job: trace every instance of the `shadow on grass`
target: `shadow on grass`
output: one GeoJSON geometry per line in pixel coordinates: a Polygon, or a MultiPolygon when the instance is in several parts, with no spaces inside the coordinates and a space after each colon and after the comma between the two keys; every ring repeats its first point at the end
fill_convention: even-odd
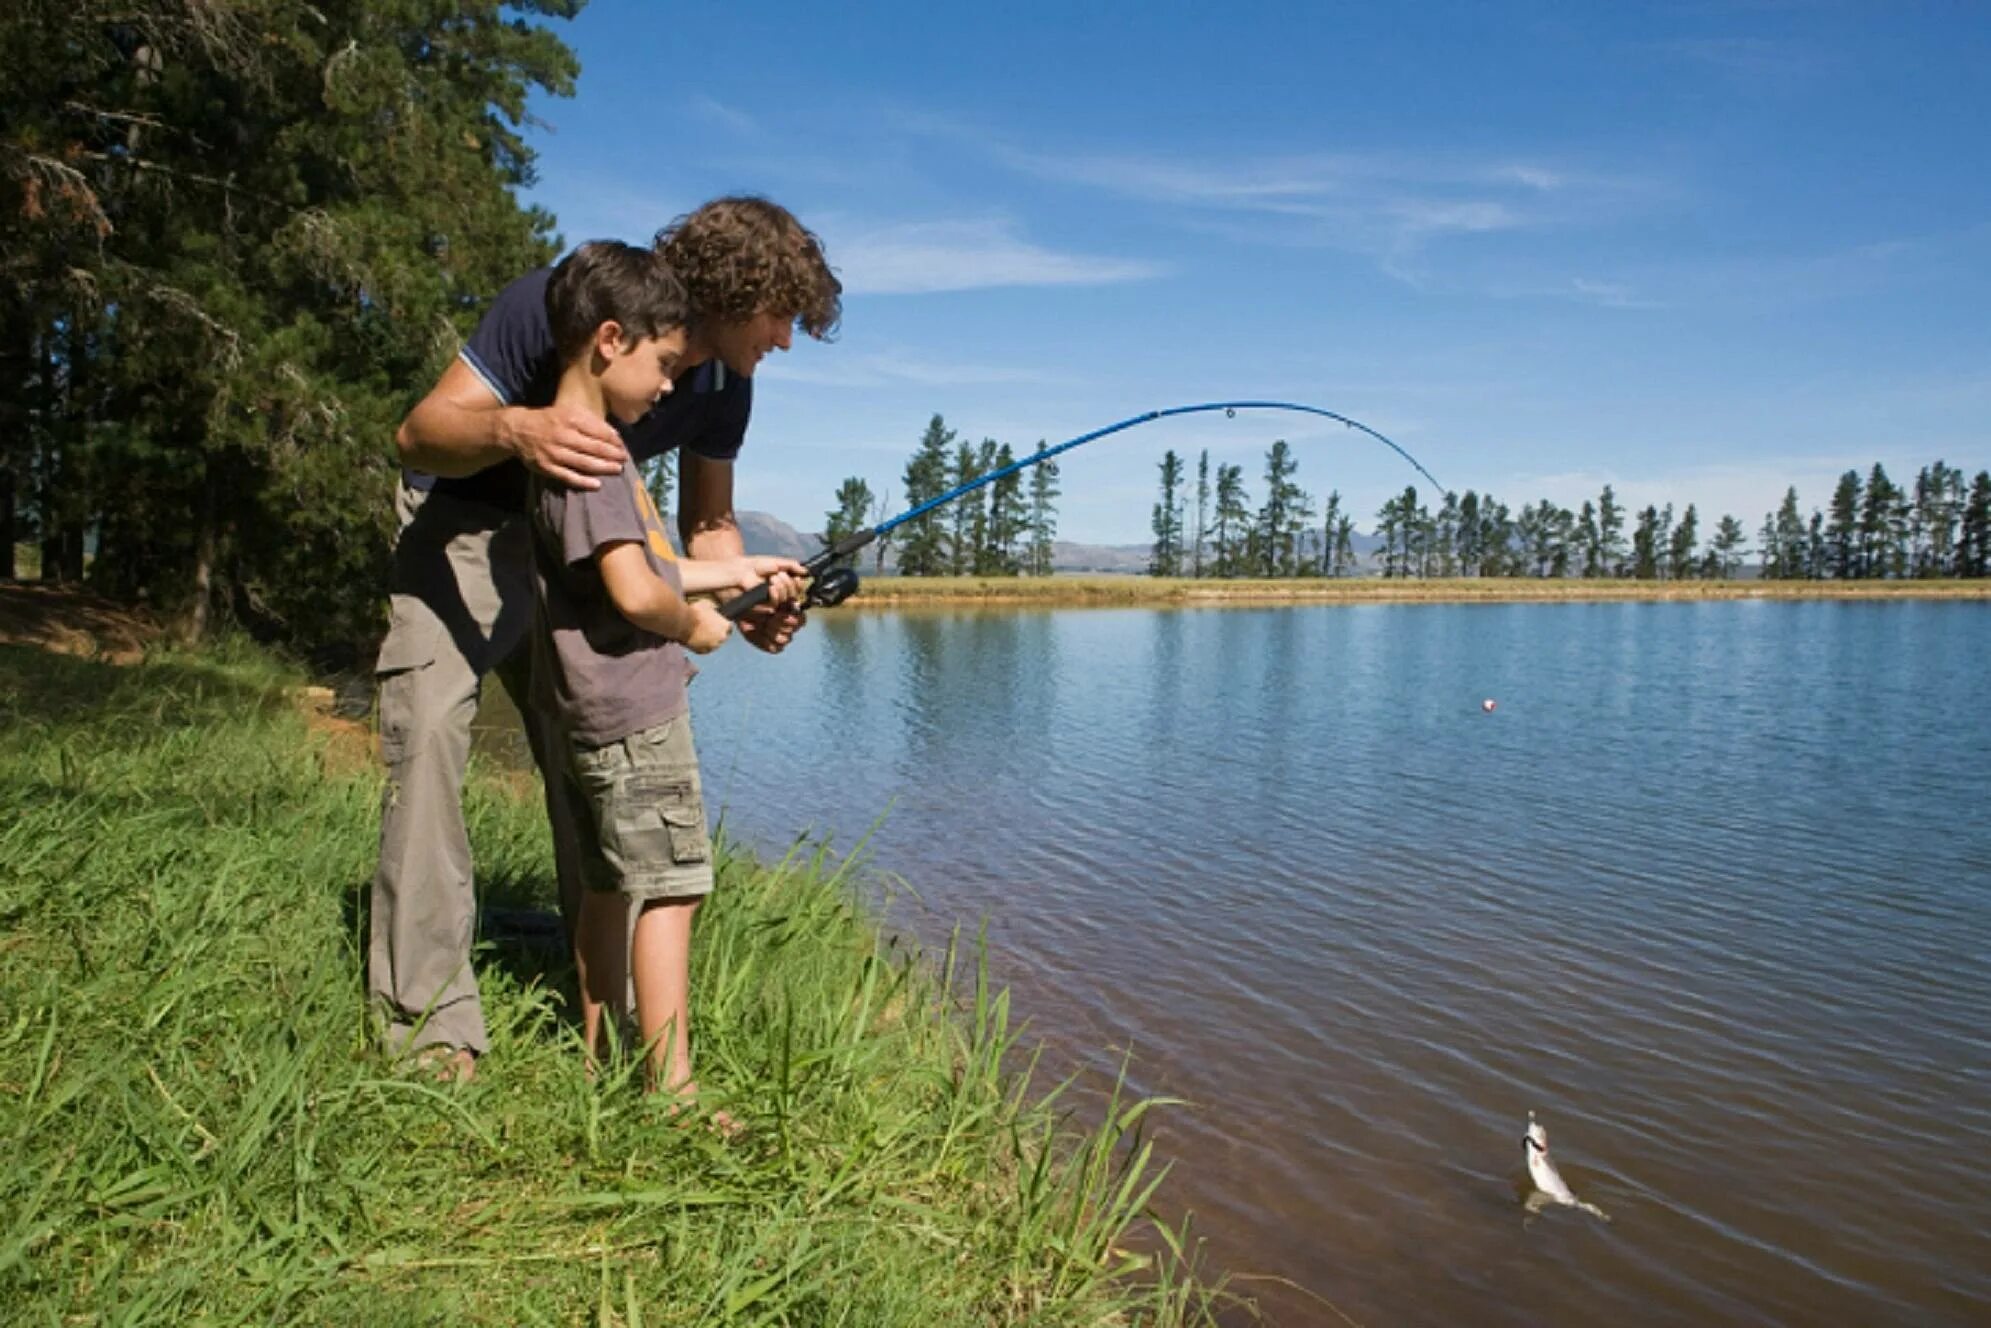
{"type": "Polygon", "coordinates": [[[114,719],[127,723],[136,718],[163,724],[194,722],[218,703],[264,712],[288,705],[285,680],[266,668],[245,667],[227,660],[190,656],[156,656],[136,666],[49,652],[30,646],[0,644],[0,721],[92,726],[114,719]]]}

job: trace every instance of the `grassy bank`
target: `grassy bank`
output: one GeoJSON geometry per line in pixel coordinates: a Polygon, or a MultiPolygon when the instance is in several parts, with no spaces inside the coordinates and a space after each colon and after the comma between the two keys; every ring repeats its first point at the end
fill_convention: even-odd
{"type": "MultiPolygon", "coordinates": [[[[701,923],[694,977],[701,1079],[748,1128],[733,1142],[673,1121],[622,1072],[591,1084],[581,1072],[558,948],[522,936],[486,944],[479,960],[494,1049],[474,1083],[455,1090],[397,1073],[370,1050],[361,997],[365,886],[372,870],[379,781],[361,738],[307,725],[286,672],[252,654],[153,655],[128,669],[9,646],[0,650],[0,1180],[0,1316],[10,1323],[90,1322],[764,1324],[1081,1324],[1201,1322],[1208,1300],[1173,1257],[1146,1267],[1122,1250],[1160,1173],[1140,1138],[1144,1104],[1113,1103],[1103,1128],[1083,1134],[1021,1074],[1006,997],[878,937],[839,872],[817,855],[764,866],[730,854],[701,923]]],[[[488,905],[535,905],[550,893],[550,866],[538,808],[497,779],[474,776],[468,808],[488,905]]]]}
{"type": "Polygon", "coordinates": [[[1031,578],[940,577],[936,578],[866,577],[851,606],[896,607],[926,603],[975,603],[1055,606],[1171,605],[1200,606],[1273,603],[1666,601],[1752,599],[1991,599],[1991,580],[1846,581],[1671,581],[1539,579],[1533,578],[1209,580],[1126,575],[1031,578]]]}

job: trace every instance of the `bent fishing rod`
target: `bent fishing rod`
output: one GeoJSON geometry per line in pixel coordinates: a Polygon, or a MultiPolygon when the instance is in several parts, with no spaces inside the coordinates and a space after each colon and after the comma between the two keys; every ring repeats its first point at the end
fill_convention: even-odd
{"type": "MultiPolygon", "coordinates": [[[[1337,412],[1298,403],[1248,400],[1195,404],[1148,411],[1041,450],[953,488],[880,524],[843,536],[802,563],[811,583],[803,598],[803,607],[833,607],[857,592],[860,580],[854,567],[839,565],[894,529],[1010,475],[1107,436],[1170,417],[1221,411],[1230,419],[1240,410],[1282,411],[1314,415],[1334,420],[1387,446],[1442,493],[1443,485],[1403,447],[1373,428],[1337,412]]],[[[768,599],[769,589],[765,582],[720,605],[721,615],[733,621],[768,599]]]]}

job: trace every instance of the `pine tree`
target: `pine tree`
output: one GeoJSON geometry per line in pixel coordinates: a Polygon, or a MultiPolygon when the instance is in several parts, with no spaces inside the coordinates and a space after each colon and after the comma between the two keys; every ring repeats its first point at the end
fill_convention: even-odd
{"type": "Polygon", "coordinates": [[[1991,572],[1991,471],[1981,471],[1972,480],[1961,518],[1954,574],[1964,578],[1981,578],[1991,572]]]}
{"type": "Polygon", "coordinates": [[[1695,552],[1698,542],[1698,518],[1695,506],[1690,503],[1670,537],[1668,550],[1669,574],[1675,580],[1687,579],[1694,574],[1695,552]]]}
{"type": "Polygon", "coordinates": [[[845,478],[836,493],[836,507],[827,514],[823,538],[826,546],[867,528],[866,518],[873,501],[873,496],[867,482],[860,477],[845,478]]]}
{"type": "MultiPolygon", "coordinates": [[[[936,498],[946,491],[957,435],[945,426],[942,416],[936,413],[931,419],[915,453],[905,468],[903,479],[908,511],[936,498]]],[[[940,512],[932,512],[904,523],[897,531],[899,573],[908,576],[941,576],[949,564],[947,537],[940,512]]]]}
{"type": "Polygon", "coordinates": [[[1341,509],[1341,497],[1338,490],[1331,490],[1324,507],[1322,534],[1321,574],[1327,577],[1336,578],[1342,576],[1347,566],[1340,538],[1344,515],[1341,509]]]}
{"type": "MultiPolygon", "coordinates": [[[[1040,462],[1030,470],[1028,537],[1029,544],[1028,565],[1032,576],[1048,576],[1052,574],[1056,521],[1055,501],[1061,494],[1058,486],[1059,466],[1055,459],[1040,462]]],[[[1037,450],[1042,451],[1044,445],[1041,439],[1037,450]]]]}
{"type": "Polygon", "coordinates": [[[1460,575],[1472,577],[1482,575],[1481,559],[1482,519],[1480,497],[1475,491],[1468,490],[1460,500],[1458,529],[1456,537],[1457,564],[1460,575]]]}
{"type": "Polygon", "coordinates": [[[1207,517],[1211,493],[1208,449],[1203,449],[1198,457],[1195,518],[1191,551],[1191,576],[1198,578],[1203,577],[1205,552],[1208,533],[1207,517]]]}
{"type": "Polygon", "coordinates": [[[1243,484],[1241,466],[1220,464],[1218,468],[1215,490],[1214,572],[1218,577],[1235,577],[1246,571],[1245,558],[1248,528],[1251,517],[1243,484]]]}
{"type": "Polygon", "coordinates": [[[1449,578],[1458,574],[1458,542],[1460,523],[1460,506],[1457,492],[1447,490],[1434,521],[1434,542],[1433,551],[1436,575],[1449,578]]]}
{"type": "Polygon", "coordinates": [[[1479,559],[1479,576],[1494,577],[1517,575],[1520,569],[1512,547],[1513,525],[1507,505],[1495,500],[1489,495],[1482,495],[1480,502],[1480,516],[1477,540],[1479,559]]]}
{"type": "Polygon", "coordinates": [[[1859,531],[1861,496],[1861,479],[1856,469],[1842,473],[1830,502],[1830,518],[1824,532],[1827,546],[1827,562],[1830,575],[1836,579],[1849,580],[1866,574],[1860,556],[1859,531]]]}
{"type": "Polygon", "coordinates": [[[1895,487],[1880,463],[1875,463],[1869,475],[1860,513],[1858,531],[1862,576],[1886,577],[1892,569],[1895,551],[1894,527],[1896,499],[1895,487]]]}
{"type": "Polygon", "coordinates": [[[1150,574],[1159,577],[1180,576],[1182,561],[1182,505],[1179,493],[1183,480],[1183,465],[1177,454],[1170,448],[1159,464],[1161,495],[1153,509],[1151,526],[1155,537],[1149,567],[1150,574]]]}
{"type": "Polygon", "coordinates": [[[1620,577],[1625,575],[1624,563],[1625,547],[1623,542],[1624,510],[1617,502],[1612,487],[1607,484],[1602,489],[1598,504],[1599,549],[1602,569],[1601,576],[1620,577]]]}
{"type": "Polygon", "coordinates": [[[1274,577],[1295,575],[1296,570],[1298,533],[1312,520],[1311,501],[1293,480],[1298,464],[1287,442],[1281,438],[1271,445],[1266,458],[1266,498],[1257,519],[1260,561],[1255,569],[1261,575],[1274,577]]]}
{"type": "Polygon", "coordinates": [[[1632,539],[1631,576],[1642,580],[1656,579],[1659,573],[1658,545],[1659,513],[1655,506],[1649,505],[1639,514],[1632,539]]]}
{"type": "MultiPolygon", "coordinates": [[[[985,492],[977,489],[950,504],[948,567],[949,575],[960,576],[973,571],[980,545],[977,534],[986,530],[985,492]]],[[[950,488],[969,484],[981,476],[982,450],[964,440],[957,443],[948,482],[950,488]]]]}
{"type": "MultiPolygon", "coordinates": [[[[1022,568],[1017,545],[1026,538],[1029,519],[1024,503],[1022,472],[1013,472],[993,481],[988,488],[987,551],[980,572],[985,575],[1017,576],[1022,568]]],[[[1009,443],[998,445],[990,460],[989,471],[999,472],[1013,465],[1016,459],[1009,443]]]]}
{"type": "Polygon", "coordinates": [[[1595,507],[1591,501],[1586,499],[1577,518],[1575,537],[1581,556],[1581,576],[1585,578],[1595,578],[1603,575],[1603,557],[1602,544],[1595,507]]]}
{"type": "Polygon", "coordinates": [[[1726,514],[1721,517],[1711,544],[1709,554],[1713,566],[1712,576],[1721,579],[1732,579],[1739,566],[1742,546],[1747,536],[1738,518],[1726,514]]]}

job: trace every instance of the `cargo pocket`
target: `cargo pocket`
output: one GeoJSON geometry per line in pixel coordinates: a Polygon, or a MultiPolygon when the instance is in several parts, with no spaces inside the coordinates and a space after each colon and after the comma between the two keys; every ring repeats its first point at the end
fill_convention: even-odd
{"type": "Polygon", "coordinates": [[[706,863],[710,857],[710,841],[701,799],[687,787],[682,793],[680,800],[668,803],[661,810],[670,841],[672,860],[677,866],[706,863]]]}
{"type": "Polygon", "coordinates": [[[440,649],[442,630],[424,606],[410,609],[396,596],[388,634],[383,643],[374,669],[378,688],[378,717],[380,750],[383,761],[392,768],[404,756],[417,707],[415,694],[421,681],[417,675],[435,663],[440,649]]]}

